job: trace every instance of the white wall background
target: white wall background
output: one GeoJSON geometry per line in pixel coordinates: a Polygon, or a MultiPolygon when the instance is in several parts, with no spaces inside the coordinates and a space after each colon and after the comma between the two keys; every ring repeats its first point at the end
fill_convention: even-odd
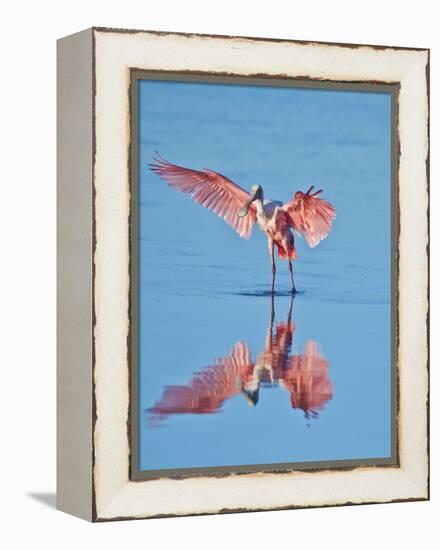
{"type": "Polygon", "coordinates": [[[3,548],[88,548],[102,546],[110,549],[124,547],[214,549],[233,548],[325,548],[334,549],[432,548],[438,544],[439,489],[438,400],[439,379],[438,323],[438,254],[435,248],[439,229],[438,200],[438,141],[440,43],[435,3],[428,0],[407,3],[393,0],[346,1],[342,0],[289,1],[225,0],[218,2],[190,0],[133,1],[98,0],[12,1],[2,6],[0,112],[1,161],[0,166],[1,306],[0,391],[2,450],[0,454],[0,542],[3,548]],[[55,171],[56,150],[55,127],[56,84],[55,75],[55,39],[94,25],[100,26],[395,45],[431,48],[431,124],[432,274],[433,290],[431,295],[432,319],[431,401],[432,501],[428,502],[145,521],[136,521],[91,525],[55,511],[55,171]]]}

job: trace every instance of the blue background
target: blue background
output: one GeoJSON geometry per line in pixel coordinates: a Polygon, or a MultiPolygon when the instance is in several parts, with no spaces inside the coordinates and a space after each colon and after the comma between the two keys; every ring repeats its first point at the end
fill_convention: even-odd
{"type": "MultiPolygon", "coordinates": [[[[139,469],[175,468],[390,457],[390,269],[391,95],[382,93],[164,82],[144,80],[139,83],[139,313],[139,469]],[[264,187],[265,197],[288,202],[296,191],[315,185],[338,210],[332,233],[317,248],[309,249],[303,238],[294,237],[299,259],[293,264],[297,289],[292,316],[296,328],[291,353],[301,353],[308,339],[316,340],[330,365],[329,372],[333,385],[333,398],[316,419],[307,420],[302,411],[292,409],[285,388],[262,388],[258,405],[251,408],[240,393],[225,402],[219,414],[184,414],[170,416],[158,426],[152,427],[146,411],[162,398],[165,385],[188,385],[193,375],[227,354],[238,340],[246,341],[254,358],[263,350],[271,312],[269,291],[271,270],[266,238],[256,225],[250,242],[242,240],[222,219],[171,189],[146,167],[156,149],[170,162],[197,169],[207,167],[220,172],[248,190],[256,182],[264,187]]],[[[276,306],[276,321],[285,321],[290,301],[287,262],[278,261],[276,306]]]]}

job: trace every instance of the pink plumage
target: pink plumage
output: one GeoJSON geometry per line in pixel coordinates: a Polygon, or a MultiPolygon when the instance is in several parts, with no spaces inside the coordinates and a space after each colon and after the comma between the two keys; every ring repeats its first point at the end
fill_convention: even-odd
{"type": "Polygon", "coordinates": [[[292,200],[283,206],[288,216],[290,225],[299,235],[303,232],[308,243],[313,248],[322,241],[328,234],[331,231],[332,223],[336,216],[336,211],[333,205],[326,201],[316,196],[322,192],[321,190],[311,194],[313,186],[305,193],[297,191],[292,200]]]}
{"type": "Polygon", "coordinates": [[[161,420],[172,414],[182,414],[186,413],[207,414],[218,412],[225,400],[240,392],[240,387],[237,383],[253,365],[251,360],[248,346],[242,342],[237,342],[229,355],[218,359],[213,364],[194,376],[189,384],[185,386],[181,385],[166,386],[162,398],[149,410],[150,420],[161,420]]]}
{"type": "Polygon", "coordinates": [[[255,209],[252,209],[247,217],[238,217],[238,213],[243,204],[249,199],[249,193],[221,174],[208,169],[198,171],[171,164],[157,154],[149,168],[167,182],[169,186],[177,191],[190,194],[197,203],[211,210],[226,221],[242,238],[249,239],[256,219],[255,209]]]}
{"type": "Polygon", "coordinates": [[[255,222],[267,234],[272,266],[272,292],[274,292],[276,266],[274,256],[274,247],[277,246],[279,258],[288,260],[292,291],[296,292],[291,261],[297,259],[292,228],[299,236],[303,233],[310,247],[315,247],[330,233],[337,211],[331,203],[318,197],[322,190],[312,193],[313,185],[305,193],[297,191],[291,201],[284,204],[278,201],[264,200],[263,189],[258,185],[254,185],[249,193],[228,178],[210,169],[194,170],[172,164],[157,153],[149,167],[176,191],[189,194],[197,203],[211,210],[226,221],[242,238],[249,239],[255,222]]]}

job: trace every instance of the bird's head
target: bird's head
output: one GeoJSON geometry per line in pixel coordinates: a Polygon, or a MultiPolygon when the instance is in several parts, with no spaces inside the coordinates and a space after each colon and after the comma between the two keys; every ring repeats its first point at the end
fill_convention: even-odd
{"type": "Polygon", "coordinates": [[[261,186],[257,184],[256,184],[252,186],[250,193],[249,199],[245,202],[243,206],[238,213],[238,217],[243,217],[247,215],[251,204],[254,201],[258,199],[263,201],[263,190],[261,186]]]}

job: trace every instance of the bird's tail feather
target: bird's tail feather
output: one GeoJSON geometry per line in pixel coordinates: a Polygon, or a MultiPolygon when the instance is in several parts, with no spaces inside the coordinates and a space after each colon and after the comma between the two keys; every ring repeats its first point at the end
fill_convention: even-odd
{"type": "Polygon", "coordinates": [[[278,251],[278,257],[281,259],[286,259],[295,260],[297,256],[296,255],[296,251],[293,243],[289,244],[288,249],[288,251],[285,250],[283,246],[277,243],[278,251]]]}

